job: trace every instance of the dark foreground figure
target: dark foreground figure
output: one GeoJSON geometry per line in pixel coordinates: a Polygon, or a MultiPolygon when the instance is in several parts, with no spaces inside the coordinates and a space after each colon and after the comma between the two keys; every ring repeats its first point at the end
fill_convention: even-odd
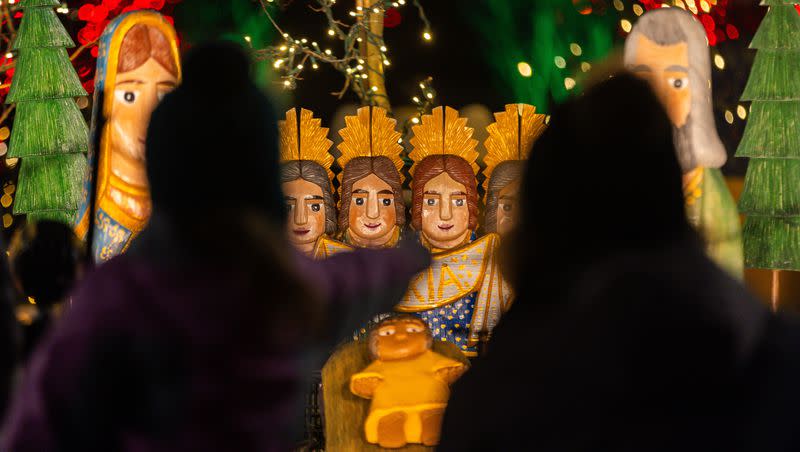
{"type": "Polygon", "coordinates": [[[276,124],[270,103],[250,81],[247,58],[233,45],[218,44],[196,48],[186,60],[183,85],[165,97],[152,116],[146,144],[147,166],[154,211],[150,224],[127,253],[90,272],[77,290],[71,307],[34,355],[6,426],[7,436],[0,450],[17,452],[72,451],[218,451],[257,452],[289,449],[301,421],[303,380],[323,363],[309,361],[312,347],[333,343],[338,331],[349,331],[375,314],[392,308],[414,274],[428,265],[429,257],[419,245],[391,250],[363,250],[315,264],[291,251],[282,233],[285,209],[279,187],[276,124]],[[220,133],[212,133],[204,127],[212,116],[220,133]],[[335,319],[353,319],[354,325],[343,325],[335,319]]]}
{"type": "Polygon", "coordinates": [[[685,217],[679,166],[674,153],[669,121],[646,84],[626,74],[602,83],[554,113],[551,126],[533,148],[522,190],[522,220],[508,250],[508,274],[519,298],[497,328],[488,353],[454,386],[444,423],[440,450],[640,451],[685,450],[764,451],[800,450],[796,414],[800,401],[800,331],[795,320],[772,314],[708,259],[685,217]]]}

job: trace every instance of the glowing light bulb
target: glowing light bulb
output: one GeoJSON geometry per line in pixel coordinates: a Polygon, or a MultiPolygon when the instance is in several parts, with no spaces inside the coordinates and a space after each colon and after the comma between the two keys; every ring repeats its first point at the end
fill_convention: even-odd
{"type": "Polygon", "coordinates": [[[253,42],[252,41],[252,38],[249,36],[244,36],[244,40],[249,43],[253,42]]]}
{"type": "Polygon", "coordinates": [[[432,35],[429,31],[425,31],[423,34],[423,36],[424,40],[429,41],[433,40],[432,39],[432,35]]]}
{"type": "Polygon", "coordinates": [[[415,117],[411,119],[412,123],[417,124],[419,123],[419,119],[416,117],[415,117]]]}
{"type": "Polygon", "coordinates": [[[727,123],[732,124],[733,124],[734,120],[734,118],[733,114],[730,110],[726,110],[724,116],[727,123]]]}
{"type": "Polygon", "coordinates": [[[276,69],[281,67],[284,61],[282,59],[278,59],[273,63],[273,67],[276,68],[276,69]]]}
{"type": "Polygon", "coordinates": [[[743,120],[746,119],[747,115],[747,111],[745,107],[743,105],[739,105],[737,108],[737,116],[741,119],[743,120]]]}
{"type": "Polygon", "coordinates": [[[371,89],[373,92],[377,92],[378,91],[378,87],[376,86],[372,86],[371,89]]]}
{"type": "Polygon", "coordinates": [[[533,71],[529,63],[522,61],[517,64],[517,68],[520,74],[524,77],[531,77],[533,72],[533,71]]]}
{"type": "Polygon", "coordinates": [[[565,87],[567,90],[571,90],[575,87],[576,83],[576,81],[572,78],[568,77],[564,79],[564,83],[565,87]]]}
{"type": "Polygon", "coordinates": [[[566,60],[562,57],[560,56],[556,56],[554,59],[555,66],[562,69],[566,67],[566,60]]]}
{"type": "Polygon", "coordinates": [[[714,63],[717,68],[721,70],[724,70],[725,66],[725,61],[724,59],[721,55],[717,54],[714,57],[714,63]]]}
{"type": "Polygon", "coordinates": [[[573,55],[578,56],[582,55],[582,49],[580,45],[576,43],[571,43],[570,46],[570,50],[573,55]]]}
{"type": "Polygon", "coordinates": [[[331,28],[329,28],[327,33],[328,33],[329,36],[333,36],[335,35],[335,31],[331,28]]]}
{"type": "Polygon", "coordinates": [[[624,19],[620,21],[621,28],[627,33],[631,32],[632,26],[631,22],[626,19],[624,19]]]}

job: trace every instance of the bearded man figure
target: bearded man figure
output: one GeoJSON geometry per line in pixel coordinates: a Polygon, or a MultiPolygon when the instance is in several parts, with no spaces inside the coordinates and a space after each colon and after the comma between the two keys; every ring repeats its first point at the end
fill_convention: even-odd
{"type": "Polygon", "coordinates": [[[717,133],[713,116],[710,55],[705,31],[701,24],[688,12],[675,8],[653,10],[642,16],[626,39],[624,53],[624,61],[627,68],[635,74],[648,81],[665,108],[672,124],[676,152],[683,171],[683,184],[688,218],[705,242],[708,255],[720,266],[739,279],[743,278],[743,256],[739,213],[719,168],[727,161],[727,153],[717,133]]]}

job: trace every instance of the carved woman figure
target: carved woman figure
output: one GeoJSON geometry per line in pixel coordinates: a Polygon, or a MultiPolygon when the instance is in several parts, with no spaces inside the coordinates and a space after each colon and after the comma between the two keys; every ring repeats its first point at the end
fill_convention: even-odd
{"type": "Polygon", "coordinates": [[[345,117],[346,127],[339,132],[344,141],[338,146],[341,153],[338,161],[343,170],[339,176],[341,180],[339,226],[344,242],[355,247],[378,248],[395,246],[405,223],[405,211],[402,193],[402,178],[400,173],[403,163],[401,156],[402,146],[398,143],[401,133],[395,130],[396,121],[388,117],[385,109],[378,107],[363,107],[357,110],[357,115],[345,117]]]}
{"type": "Polygon", "coordinates": [[[504,290],[497,266],[495,253],[500,237],[492,232],[477,240],[475,234],[478,224],[477,163],[476,140],[472,139],[472,130],[453,108],[437,106],[430,115],[423,116],[421,123],[413,128],[414,136],[411,141],[413,149],[409,156],[414,162],[412,169],[412,226],[419,234],[421,242],[433,252],[433,264],[413,280],[408,291],[396,309],[402,312],[413,312],[427,322],[436,340],[450,341],[460,347],[465,354],[477,356],[479,341],[486,340],[510,301],[510,293],[504,290]]]}
{"type": "Polygon", "coordinates": [[[151,11],[137,11],[120,16],[108,25],[100,39],[93,118],[93,128],[97,129],[101,113],[106,119],[104,129],[93,133],[101,133],[99,149],[92,149],[89,162],[98,165],[97,181],[91,180],[91,175],[87,177],[84,192],[85,201],[79,211],[76,231],[81,239],[86,237],[91,216],[95,223],[92,252],[96,261],[103,262],[125,251],[131,241],[146,225],[152,212],[145,166],[144,143],[150,115],[163,96],[175,88],[180,81],[181,73],[176,34],[172,26],[158,13],[151,11]],[[88,214],[90,190],[96,190],[95,213],[88,214]],[[103,103],[99,105],[99,93],[103,93],[103,103]]]}
{"type": "Polygon", "coordinates": [[[484,227],[485,232],[495,232],[503,236],[513,228],[518,214],[517,198],[523,169],[533,144],[545,129],[545,115],[537,114],[534,106],[525,104],[508,104],[504,111],[495,113],[496,122],[487,127],[488,137],[485,143],[487,153],[484,161],[486,165],[484,187],[486,194],[486,205],[484,227]]]}
{"type": "Polygon", "coordinates": [[[328,151],[333,142],[327,138],[328,129],[321,126],[321,120],[313,117],[313,112],[303,109],[293,109],[286,112],[286,119],[279,121],[280,141],[281,182],[288,212],[286,230],[290,243],[303,253],[311,255],[318,240],[325,235],[333,235],[336,230],[336,213],[331,182],[333,177],[331,169],[334,159],[328,151]]]}

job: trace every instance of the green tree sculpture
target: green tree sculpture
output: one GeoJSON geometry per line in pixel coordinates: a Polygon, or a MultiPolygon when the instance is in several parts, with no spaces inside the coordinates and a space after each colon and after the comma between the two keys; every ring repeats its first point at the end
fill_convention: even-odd
{"type": "Polygon", "coordinates": [[[777,270],[800,270],[800,133],[800,80],[797,76],[797,69],[800,65],[800,17],[791,0],[763,0],[761,4],[770,7],[750,46],[758,51],[742,100],[752,101],[749,121],[736,155],[750,158],[744,189],[740,203],[740,211],[747,215],[743,234],[745,261],[747,268],[773,269],[773,303],[777,303],[777,270]]]}
{"type": "Polygon", "coordinates": [[[52,8],[60,5],[60,0],[22,0],[23,18],[13,49],[18,52],[15,75],[6,102],[18,104],[7,157],[20,159],[18,190],[13,209],[15,215],[26,214],[29,220],[49,219],[71,224],[82,197],[82,184],[87,166],[85,155],[88,149],[89,138],[87,125],[74,98],[87,95],[70,61],[66,48],[74,47],[74,43],[52,8]]]}

